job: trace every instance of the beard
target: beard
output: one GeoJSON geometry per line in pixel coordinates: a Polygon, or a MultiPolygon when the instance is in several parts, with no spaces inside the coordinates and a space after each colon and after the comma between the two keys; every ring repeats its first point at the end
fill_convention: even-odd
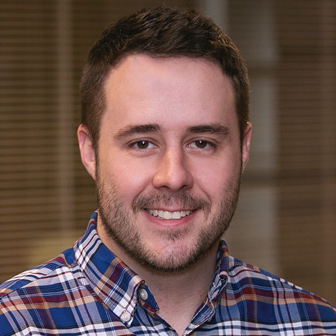
{"type": "Polygon", "coordinates": [[[164,273],[179,272],[191,267],[209,252],[220,239],[227,229],[235,211],[238,200],[240,186],[241,172],[231,179],[223,193],[221,203],[218,211],[210,217],[211,213],[211,205],[209,201],[190,195],[186,190],[175,194],[169,194],[158,191],[150,195],[143,195],[139,194],[132,202],[132,211],[127,211],[126,205],[117,197],[117,186],[109,183],[104,183],[99,177],[99,171],[97,166],[97,193],[99,213],[103,227],[108,236],[129,256],[144,267],[153,271],[164,273]],[[167,242],[167,247],[159,251],[149,248],[142,240],[140,231],[136,225],[136,217],[139,212],[145,209],[155,208],[159,205],[164,206],[178,205],[182,209],[197,209],[197,211],[203,211],[206,219],[209,223],[200,231],[194,244],[190,247],[183,247],[177,248],[173,243],[186,236],[194,228],[190,227],[182,229],[160,231],[157,234],[167,242]]]}

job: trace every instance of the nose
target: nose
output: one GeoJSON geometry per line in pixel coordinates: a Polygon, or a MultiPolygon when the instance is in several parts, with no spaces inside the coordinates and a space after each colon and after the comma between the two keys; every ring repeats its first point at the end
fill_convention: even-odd
{"type": "Polygon", "coordinates": [[[189,168],[186,156],[181,149],[173,149],[169,150],[166,150],[158,160],[157,166],[155,174],[153,178],[153,186],[156,188],[162,188],[164,187],[169,189],[172,191],[178,191],[182,189],[191,188],[193,184],[193,178],[189,168]]]}

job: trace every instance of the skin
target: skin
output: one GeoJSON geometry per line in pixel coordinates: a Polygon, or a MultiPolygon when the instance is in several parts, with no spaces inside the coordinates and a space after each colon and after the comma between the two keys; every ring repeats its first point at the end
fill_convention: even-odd
{"type": "Polygon", "coordinates": [[[189,323],[194,313],[206,295],[211,282],[214,270],[218,243],[233,214],[238,194],[240,178],[248,159],[251,130],[251,125],[247,123],[242,144],[240,140],[232,83],[218,66],[204,59],[176,58],[154,58],[143,55],[133,55],[127,57],[113,69],[106,82],[106,110],[102,117],[98,153],[95,153],[90,136],[85,126],[81,125],[77,131],[82,161],[90,175],[96,180],[99,197],[99,216],[97,230],[103,242],[129,266],[147,281],[160,307],[160,313],[181,335],[189,323]],[[147,210],[175,212],[178,218],[190,210],[190,215],[176,219],[166,219],[152,216],[147,210]],[[140,250],[141,256],[136,255],[135,250],[140,250]]]}

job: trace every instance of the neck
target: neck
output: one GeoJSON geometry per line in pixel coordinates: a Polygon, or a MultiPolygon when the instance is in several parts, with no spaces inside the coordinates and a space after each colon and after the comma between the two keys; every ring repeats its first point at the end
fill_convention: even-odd
{"type": "Polygon", "coordinates": [[[181,336],[190,323],[196,311],[199,307],[206,297],[212,281],[216,264],[216,255],[218,243],[210,252],[196,264],[186,270],[181,272],[160,274],[140,269],[137,270],[138,274],[145,280],[152,292],[160,308],[159,315],[164,319],[176,330],[181,336]]]}
{"type": "Polygon", "coordinates": [[[181,336],[190,323],[196,311],[204,300],[205,300],[213,278],[216,265],[216,257],[218,246],[218,241],[210,250],[210,251],[194,264],[186,269],[174,272],[161,272],[151,269],[140,264],[126,253],[107,236],[101,225],[97,226],[98,233],[103,243],[113,251],[121,260],[144,280],[150,289],[160,309],[158,314],[174,328],[179,335],[181,336]]]}
{"type": "Polygon", "coordinates": [[[128,259],[127,257],[123,259],[129,267],[138,274],[141,278],[145,280],[147,284],[154,296],[157,303],[160,308],[158,314],[174,328],[179,335],[181,336],[190,323],[196,311],[199,307],[206,297],[212,281],[216,264],[216,255],[218,244],[216,244],[211,251],[194,265],[186,270],[180,272],[166,273],[155,272],[145,268],[133,261],[128,259]]]}

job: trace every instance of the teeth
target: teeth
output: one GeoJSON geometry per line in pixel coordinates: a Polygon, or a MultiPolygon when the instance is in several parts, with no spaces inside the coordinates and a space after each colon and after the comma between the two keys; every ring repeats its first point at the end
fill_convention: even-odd
{"type": "Polygon", "coordinates": [[[172,218],[172,213],[167,211],[164,211],[163,216],[164,219],[168,219],[167,220],[172,218]]]}
{"type": "Polygon", "coordinates": [[[154,210],[146,209],[147,212],[153,216],[167,220],[174,219],[180,219],[189,215],[193,212],[191,211],[178,211],[172,212],[160,210],[154,210]]]}
{"type": "Polygon", "coordinates": [[[183,212],[173,212],[172,217],[174,219],[180,219],[182,217],[181,214],[183,212]]]}

